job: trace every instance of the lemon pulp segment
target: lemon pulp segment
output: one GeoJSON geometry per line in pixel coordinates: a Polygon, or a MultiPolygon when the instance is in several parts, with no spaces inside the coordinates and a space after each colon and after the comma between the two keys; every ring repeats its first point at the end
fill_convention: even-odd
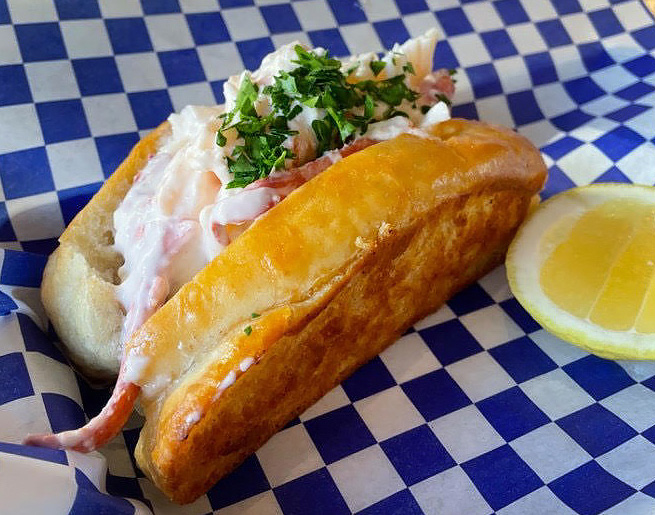
{"type": "Polygon", "coordinates": [[[604,202],[588,211],[577,220],[569,234],[546,259],[540,273],[540,283],[546,295],[561,308],[580,318],[586,319],[606,329],[624,331],[634,329],[639,332],[655,332],[655,296],[653,276],[655,259],[655,210],[652,205],[634,200],[617,199],[604,202]]]}

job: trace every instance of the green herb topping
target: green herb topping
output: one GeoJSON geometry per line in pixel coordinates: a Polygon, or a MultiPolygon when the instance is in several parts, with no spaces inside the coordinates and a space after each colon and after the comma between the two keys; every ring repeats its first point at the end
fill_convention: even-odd
{"type": "MultiPolygon", "coordinates": [[[[226,146],[225,130],[234,128],[239,138],[231,156],[227,157],[228,167],[234,178],[226,187],[243,187],[270,174],[274,170],[284,167],[285,160],[295,158],[293,151],[281,145],[288,137],[297,133],[288,127],[288,121],[293,120],[306,107],[324,109],[325,117],[312,121],[312,128],[318,141],[317,156],[328,150],[339,148],[353,140],[358,132],[365,133],[369,124],[399,115],[408,116],[399,108],[405,99],[415,108],[419,94],[408,87],[405,82],[406,74],[414,74],[414,68],[409,62],[403,66],[403,74],[381,80],[348,81],[348,77],[356,68],[351,68],[346,74],[341,71],[342,64],[339,60],[308,51],[298,45],[294,48],[297,58],[293,62],[298,66],[289,72],[281,71],[275,76],[273,85],[264,87],[261,93],[270,97],[273,112],[263,117],[256,112],[255,104],[260,93],[258,88],[248,77],[244,77],[238,92],[234,109],[222,115],[223,121],[216,137],[216,143],[220,146],[226,146]],[[384,105],[385,109],[380,117],[374,116],[378,105],[384,105]]],[[[369,66],[375,76],[379,75],[386,65],[383,61],[372,61],[369,66]]]]}
{"type": "Polygon", "coordinates": [[[249,325],[244,328],[244,333],[248,336],[250,336],[253,330],[251,326],[249,325]]]}

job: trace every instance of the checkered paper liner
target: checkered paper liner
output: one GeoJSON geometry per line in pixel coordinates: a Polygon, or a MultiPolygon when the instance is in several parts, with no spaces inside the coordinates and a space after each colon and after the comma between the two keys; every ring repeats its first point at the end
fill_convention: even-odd
{"type": "Polygon", "coordinates": [[[436,26],[446,38],[439,45],[434,66],[459,69],[454,114],[513,126],[540,147],[551,171],[544,198],[575,185],[599,181],[655,183],[655,22],[638,0],[460,0],[167,0],[0,0],[0,242],[0,413],[0,513],[174,513],[187,514],[412,513],[466,514],[585,513],[655,513],[655,363],[607,362],[559,340],[540,328],[510,295],[502,266],[458,295],[285,428],[240,467],[190,506],[176,507],[166,501],[136,467],[132,454],[140,430],[137,416],[105,450],[87,455],[18,446],[25,433],[76,428],[99,410],[110,393],[92,390],[72,372],[55,341],[37,297],[42,269],[58,235],[143,134],[184,105],[222,103],[222,84],[229,75],[256,67],[264,54],[294,39],[326,47],[336,56],[387,48],[436,26]]]}

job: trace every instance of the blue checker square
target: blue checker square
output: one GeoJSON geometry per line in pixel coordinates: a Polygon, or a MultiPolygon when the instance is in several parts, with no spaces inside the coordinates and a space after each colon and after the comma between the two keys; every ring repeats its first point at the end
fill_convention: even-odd
{"type": "Polygon", "coordinates": [[[100,57],[98,58],[78,59],[71,61],[81,93],[85,96],[91,95],[123,92],[123,86],[114,57],[100,57]]]}
{"type": "Polygon", "coordinates": [[[617,161],[628,154],[637,147],[646,141],[644,137],[626,126],[619,126],[594,141],[595,146],[597,147],[611,159],[617,161]]]}
{"type": "Polygon", "coordinates": [[[143,498],[143,493],[141,487],[140,487],[138,478],[117,476],[108,472],[106,478],[106,489],[109,494],[120,497],[125,497],[137,499],[143,498]]]}
{"type": "Polygon", "coordinates": [[[143,52],[152,51],[152,44],[143,18],[119,18],[115,19],[106,19],[105,22],[109,36],[113,49],[116,54],[143,52]]]}
{"type": "Polygon", "coordinates": [[[561,17],[563,15],[576,13],[582,11],[582,9],[578,1],[579,0],[552,0],[552,3],[556,10],[561,17]]]}
{"type": "Polygon", "coordinates": [[[136,121],[138,129],[147,129],[156,127],[166,119],[174,109],[169,96],[167,90],[155,90],[145,92],[129,93],[128,98],[136,121]]]}
{"type": "Polygon", "coordinates": [[[392,48],[395,43],[402,43],[411,37],[410,36],[402,20],[398,19],[391,20],[388,20],[372,23],[382,43],[385,48],[392,48]]]}
{"type": "Polygon", "coordinates": [[[623,28],[621,24],[613,10],[608,8],[590,12],[588,15],[597,32],[600,37],[608,37],[623,32],[623,28]]]}
{"type": "Polygon", "coordinates": [[[655,73],[655,57],[649,55],[645,55],[640,57],[623,64],[623,66],[629,70],[635,75],[642,78],[655,73]]]}
{"type": "Polygon", "coordinates": [[[502,29],[496,30],[482,33],[481,37],[486,47],[493,58],[498,59],[519,54],[511,39],[506,31],[502,29]]]}
{"type": "Polygon", "coordinates": [[[477,407],[498,433],[507,441],[513,440],[533,430],[550,422],[550,420],[527,396],[519,387],[513,387],[477,403],[477,407]]]}
{"type": "Polygon", "coordinates": [[[391,514],[400,515],[423,515],[423,512],[409,490],[405,489],[372,505],[358,513],[358,515],[387,515],[391,514]]]}
{"type": "Polygon", "coordinates": [[[199,13],[189,14],[186,16],[187,22],[193,38],[196,45],[208,44],[229,41],[230,37],[226,26],[220,12],[212,13],[199,13]]]}
{"type": "Polygon", "coordinates": [[[478,112],[475,103],[470,103],[454,105],[452,109],[451,113],[453,117],[460,117],[468,119],[473,119],[478,120],[479,118],[478,112]]]}
{"type": "Polygon", "coordinates": [[[185,49],[163,52],[158,54],[161,65],[168,85],[173,86],[190,83],[204,81],[206,80],[204,72],[197,53],[195,49],[185,49]]]}
{"type": "Polygon", "coordinates": [[[119,165],[127,156],[134,145],[139,141],[139,137],[138,133],[125,133],[100,137],[95,139],[96,146],[101,163],[104,176],[107,178],[112,174],[119,165]]]}
{"type": "Polygon", "coordinates": [[[75,468],[75,477],[77,485],[77,489],[75,498],[69,512],[70,515],[79,515],[91,513],[110,513],[113,515],[131,515],[135,513],[134,507],[128,500],[118,497],[113,497],[99,491],[91,481],[82,473],[80,469],[75,468]]]}
{"type": "Polygon", "coordinates": [[[654,91],[655,91],[655,87],[643,82],[638,82],[619,91],[615,94],[619,97],[629,101],[634,101],[654,91]]]}
{"type": "Polygon", "coordinates": [[[526,333],[531,333],[540,329],[541,327],[532,317],[520,304],[514,297],[500,303],[500,305],[503,309],[522,330],[526,333]]]}
{"type": "Polygon", "coordinates": [[[600,42],[592,42],[579,45],[578,50],[581,56],[587,70],[591,72],[613,65],[615,62],[600,42]]]}
{"type": "Polygon", "coordinates": [[[494,302],[487,292],[477,283],[474,283],[455,295],[447,302],[448,305],[458,317],[471,312],[492,305],[494,302]]]}
{"type": "Polygon", "coordinates": [[[518,126],[528,124],[536,121],[543,120],[544,116],[538,104],[533,92],[530,90],[507,94],[507,99],[509,108],[515,123],[518,126]]]}
{"type": "Polygon", "coordinates": [[[651,25],[649,26],[631,33],[632,37],[646,50],[651,50],[655,48],[655,25],[651,25]]]}
{"type": "Polygon", "coordinates": [[[405,15],[428,10],[428,7],[425,0],[396,0],[396,4],[401,13],[401,14],[405,15]]]}
{"type": "Polygon", "coordinates": [[[435,13],[447,37],[450,37],[475,31],[462,8],[458,7],[438,11],[435,13]]]}
{"type": "Polygon", "coordinates": [[[259,66],[264,56],[265,56],[274,50],[274,46],[270,38],[260,38],[251,40],[237,42],[236,44],[246,69],[251,70],[256,70],[259,66]]]}
{"type": "Polygon", "coordinates": [[[427,422],[468,405],[472,403],[455,381],[451,377],[445,369],[441,369],[414,379],[402,385],[403,390],[427,422]]]}
{"type": "Polygon", "coordinates": [[[395,381],[380,358],[375,357],[343,382],[342,386],[352,402],[359,400],[379,392],[395,385],[395,381]]]}
{"type": "Polygon", "coordinates": [[[575,109],[564,114],[555,117],[551,120],[554,126],[563,131],[570,131],[583,125],[593,118],[593,116],[579,109],[575,109]]]}
{"type": "Polygon", "coordinates": [[[494,2],[494,6],[504,23],[508,25],[523,23],[529,21],[529,18],[522,5],[519,0],[498,0],[494,2]]]}
{"type": "Polygon", "coordinates": [[[576,103],[581,104],[588,102],[604,95],[605,91],[589,77],[582,77],[577,79],[571,80],[563,83],[564,87],[569,95],[576,103]]]}
{"type": "Polygon", "coordinates": [[[306,422],[305,426],[314,443],[327,465],[376,443],[375,439],[360,416],[352,405],[348,405],[317,417],[306,422]]]}
{"type": "Polygon", "coordinates": [[[406,485],[410,486],[456,465],[456,463],[441,443],[427,425],[423,425],[380,443],[381,447],[406,485]]]}
{"type": "Polygon", "coordinates": [[[536,26],[547,45],[552,48],[571,44],[572,41],[567,31],[559,19],[554,19],[545,21],[537,22],[536,26]]]}
{"type": "Polygon", "coordinates": [[[141,0],[143,10],[146,15],[157,14],[173,13],[180,12],[180,6],[178,0],[141,0]]]}
{"type": "MultiPolygon", "coordinates": [[[[641,435],[649,440],[650,442],[655,443],[655,426],[653,426],[648,429],[642,432],[641,435]]],[[[655,379],[655,377],[653,377],[648,380],[651,384],[649,388],[653,389],[653,388],[652,384],[655,379]]],[[[646,382],[642,383],[646,385],[646,382]]]]}
{"type": "Polygon", "coordinates": [[[435,325],[419,331],[421,336],[443,366],[446,366],[482,351],[483,349],[474,337],[458,319],[453,319],[440,324],[435,325]]]}
{"type": "Polygon", "coordinates": [[[6,0],[0,0],[0,24],[10,24],[11,20],[6,2],[6,0]]]}
{"type": "Polygon", "coordinates": [[[601,513],[632,495],[636,491],[606,471],[594,461],[590,461],[574,470],[550,483],[549,487],[561,500],[578,513],[584,515],[593,515],[601,513]]]}
{"type": "Polygon", "coordinates": [[[36,104],[37,112],[46,144],[48,144],[82,138],[90,136],[90,132],[82,104],[80,99],[67,100],[48,102],[36,104]]]}
{"type": "Polygon", "coordinates": [[[211,81],[210,86],[214,95],[215,101],[216,99],[217,104],[224,104],[225,100],[223,88],[226,80],[218,80],[216,81],[211,81]]]}
{"type": "Polygon", "coordinates": [[[363,22],[367,21],[365,14],[361,6],[355,4],[350,0],[327,0],[336,20],[339,25],[363,22]]]}
{"type": "Polygon", "coordinates": [[[0,241],[16,241],[16,236],[12,226],[11,221],[8,214],[5,202],[0,202],[0,241]]]}
{"type": "Polygon", "coordinates": [[[540,193],[543,200],[547,199],[556,194],[576,186],[574,182],[557,166],[553,165],[549,169],[548,179],[544,188],[540,193]]]}
{"type": "Polygon", "coordinates": [[[637,434],[635,430],[611,412],[599,404],[594,404],[555,421],[558,425],[567,433],[586,451],[593,457],[597,457],[629,440],[637,434]]]}
{"type": "Polygon", "coordinates": [[[580,146],[584,143],[570,136],[565,136],[541,148],[541,150],[552,158],[556,160],[566,155],[580,146]]]}
{"type": "Polygon", "coordinates": [[[612,166],[605,172],[592,182],[596,183],[609,182],[619,182],[628,183],[633,182],[615,166],[612,166]]]}
{"type": "Polygon", "coordinates": [[[11,285],[38,288],[41,284],[43,270],[46,263],[47,257],[42,255],[6,249],[4,252],[4,257],[0,274],[0,282],[5,285],[11,285]]]}
{"type": "Polygon", "coordinates": [[[529,337],[525,336],[512,341],[492,349],[489,352],[494,358],[508,373],[518,384],[550,371],[557,368],[557,364],[535,344],[529,337]]]}
{"type": "Polygon", "coordinates": [[[495,68],[492,64],[484,64],[466,68],[466,73],[469,75],[475,96],[478,99],[494,95],[502,94],[503,92],[502,86],[495,68]]]}
{"type": "Polygon", "coordinates": [[[19,308],[18,306],[10,296],[0,291],[0,316],[5,316],[9,314],[13,311],[19,308]]]}
{"type": "Polygon", "coordinates": [[[351,55],[338,29],[323,29],[325,30],[310,31],[308,34],[313,46],[317,47],[319,46],[324,48],[328,51],[330,56],[341,57],[351,55]]]}
{"type": "Polygon", "coordinates": [[[97,0],[55,0],[56,9],[58,13],[59,19],[64,20],[98,18],[102,17],[97,0]]]}
{"type": "Polygon", "coordinates": [[[0,107],[10,105],[32,102],[32,98],[25,71],[23,65],[10,65],[6,66],[0,66],[0,107]]]}
{"type": "Polygon", "coordinates": [[[347,514],[351,513],[327,469],[323,468],[300,477],[274,489],[275,496],[285,515],[303,515],[309,513],[316,515],[336,515],[347,514]]]}
{"type": "Polygon", "coordinates": [[[272,34],[277,34],[302,30],[298,19],[291,5],[292,4],[277,4],[275,5],[268,5],[260,7],[260,10],[269,29],[272,34]]]}
{"type": "Polygon", "coordinates": [[[33,458],[57,464],[68,465],[68,460],[65,451],[33,446],[28,446],[3,442],[0,442],[0,452],[33,458]]]}
{"type": "Polygon", "coordinates": [[[66,225],[70,223],[74,217],[91,199],[94,194],[99,190],[102,185],[101,183],[94,183],[76,187],[57,191],[57,194],[63,218],[66,225]]]}
{"type": "Polygon", "coordinates": [[[57,238],[47,238],[43,239],[38,239],[26,241],[20,241],[24,251],[34,253],[49,255],[55,250],[58,245],[58,241],[57,238]]]}
{"type": "Polygon", "coordinates": [[[19,352],[16,352],[0,356],[0,375],[3,379],[0,385],[0,406],[9,402],[22,398],[33,395],[34,393],[31,381],[23,355],[19,352]]]}
{"type": "Polygon", "coordinates": [[[627,121],[652,108],[651,107],[639,104],[631,104],[605,115],[609,119],[622,123],[627,121]]]}
{"type": "Polygon", "coordinates": [[[460,66],[459,62],[454,53],[451,46],[446,39],[439,41],[433,59],[433,69],[445,68],[452,69],[456,69],[460,66]]]}
{"type": "Polygon", "coordinates": [[[253,454],[231,473],[222,479],[207,492],[207,496],[211,504],[212,509],[216,510],[235,503],[270,489],[270,485],[256,456],[253,454]]]}
{"type": "Polygon", "coordinates": [[[218,0],[220,7],[224,9],[231,8],[241,7],[254,5],[254,0],[218,0]]]}
{"type": "Polygon", "coordinates": [[[497,510],[541,487],[543,483],[535,473],[519,456],[510,446],[505,445],[473,459],[461,465],[463,469],[473,482],[478,490],[493,509],[497,510]]]}
{"type": "Polygon", "coordinates": [[[554,63],[549,52],[541,52],[539,53],[531,54],[524,57],[525,62],[529,72],[533,85],[535,86],[557,82],[558,78],[554,63]]]}
{"type": "Polygon", "coordinates": [[[650,496],[655,498],[655,481],[642,488],[640,491],[650,496]]]}
{"type": "Polygon", "coordinates": [[[86,415],[80,406],[70,398],[59,394],[51,393],[42,393],[42,396],[46,412],[52,429],[54,433],[75,429],[83,426],[86,421],[86,415]]]}
{"type": "Polygon", "coordinates": [[[23,61],[28,62],[61,59],[67,59],[67,53],[65,48],[61,31],[58,23],[35,23],[33,24],[27,24],[15,25],[14,28],[20,49],[23,61]]]}
{"type": "Polygon", "coordinates": [[[5,195],[7,199],[13,199],[50,191],[54,189],[54,185],[45,148],[40,147],[31,149],[0,155],[0,178],[5,195]]]}
{"type": "Polygon", "coordinates": [[[589,355],[566,365],[561,368],[571,377],[596,400],[600,400],[613,394],[635,383],[620,365],[615,362],[598,357],[594,355],[589,355]]]}
{"type": "Polygon", "coordinates": [[[22,313],[17,313],[17,317],[21,333],[26,350],[32,352],[38,352],[62,363],[68,363],[61,351],[54,345],[52,341],[34,322],[30,317],[22,313]]]}

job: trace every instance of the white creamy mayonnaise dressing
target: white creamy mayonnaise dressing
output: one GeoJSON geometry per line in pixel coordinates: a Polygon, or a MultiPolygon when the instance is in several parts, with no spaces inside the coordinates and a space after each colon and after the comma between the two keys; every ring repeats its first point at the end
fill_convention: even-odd
{"type": "MultiPolygon", "coordinates": [[[[223,147],[216,145],[216,133],[222,122],[219,115],[232,110],[242,81],[247,77],[259,87],[260,94],[254,106],[260,117],[269,114],[273,108],[269,97],[262,94],[263,87],[272,84],[279,71],[291,71],[296,65],[293,61],[297,58],[293,42],[266,56],[258,70],[231,77],[224,85],[225,106],[189,106],[169,117],[171,133],[163,138],[160,147],[138,174],[124,199],[114,213],[115,248],[126,260],[118,272],[121,282],[117,288],[117,297],[127,312],[122,337],[127,338],[176,291],[224,249],[226,245],[259,217],[299,185],[294,183],[271,186],[280,172],[274,170],[268,183],[254,183],[245,188],[226,188],[232,179],[226,160],[238,142],[235,129],[224,131],[227,142],[223,147]]],[[[405,101],[399,108],[407,114],[369,125],[364,137],[380,141],[405,133],[427,136],[423,129],[450,117],[448,106],[434,98],[437,83],[443,75],[431,74],[432,60],[436,43],[436,32],[431,31],[422,36],[395,47],[382,59],[387,64],[377,78],[391,77],[404,73],[403,67],[410,61],[416,73],[405,75],[408,85],[422,94],[418,105],[433,105],[425,115],[405,101]]],[[[296,155],[293,162],[287,160],[286,167],[297,166],[316,158],[317,140],[311,125],[314,120],[323,118],[326,111],[301,105],[302,110],[287,126],[298,133],[288,137],[283,144],[296,155]]],[[[378,57],[374,54],[364,54],[344,61],[342,70],[356,68],[351,76],[353,80],[374,79],[369,63],[378,57]]],[[[130,353],[123,368],[130,381],[138,382],[147,365],[144,358],[130,353]]],[[[144,385],[144,394],[153,395],[166,383],[167,378],[157,378],[156,384],[144,385]]],[[[333,162],[342,158],[337,149],[323,154],[333,162]]],[[[226,387],[236,378],[229,374],[220,385],[226,387]]],[[[253,363],[244,360],[239,367],[242,371],[253,363]]],[[[375,114],[380,115],[386,106],[378,106],[375,114]]],[[[325,50],[316,48],[317,53],[324,54],[325,50]]]]}

